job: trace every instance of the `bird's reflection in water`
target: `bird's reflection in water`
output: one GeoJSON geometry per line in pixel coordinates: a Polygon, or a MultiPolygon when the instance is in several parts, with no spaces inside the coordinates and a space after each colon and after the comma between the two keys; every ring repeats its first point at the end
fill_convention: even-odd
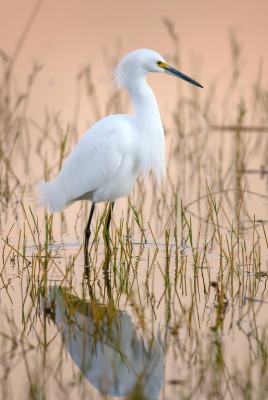
{"type": "Polygon", "coordinates": [[[65,346],[75,363],[81,370],[90,383],[103,393],[115,396],[130,396],[141,399],[158,399],[163,379],[163,354],[160,336],[149,342],[138,334],[130,316],[126,311],[121,311],[110,305],[105,306],[94,302],[82,300],[70,293],[67,289],[54,286],[50,288],[50,300],[53,305],[53,319],[62,334],[65,346]]]}

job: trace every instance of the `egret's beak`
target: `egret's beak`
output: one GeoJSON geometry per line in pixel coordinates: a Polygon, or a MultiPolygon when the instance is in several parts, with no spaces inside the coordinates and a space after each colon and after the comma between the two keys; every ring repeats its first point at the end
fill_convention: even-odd
{"type": "Polygon", "coordinates": [[[178,77],[196,86],[203,88],[203,86],[196,81],[192,79],[186,75],[172,67],[167,64],[162,63],[164,64],[161,67],[165,70],[165,74],[166,73],[173,76],[178,77]]]}

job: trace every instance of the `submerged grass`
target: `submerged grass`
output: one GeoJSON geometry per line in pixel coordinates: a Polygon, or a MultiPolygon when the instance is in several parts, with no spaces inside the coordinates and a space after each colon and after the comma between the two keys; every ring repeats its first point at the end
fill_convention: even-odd
{"type": "MultiPolygon", "coordinates": [[[[143,238],[144,227],[133,208],[134,220],[141,233],[139,241],[129,234],[128,222],[121,218],[118,228],[115,223],[111,238],[112,253],[107,271],[107,251],[103,240],[99,239],[106,216],[107,210],[99,217],[96,226],[95,238],[91,241],[89,274],[82,276],[83,258],[80,247],[66,254],[68,248],[64,245],[57,247],[47,239],[52,235],[54,221],[50,220],[41,228],[31,209],[23,208],[28,230],[21,239],[25,244],[30,235],[34,246],[25,250],[26,256],[6,239],[2,257],[5,261],[1,273],[2,285],[2,295],[11,301],[15,283],[21,287],[22,323],[14,326],[8,312],[2,314],[6,322],[1,333],[3,353],[2,362],[10,364],[10,369],[3,372],[2,381],[6,389],[15,364],[22,362],[26,369],[26,380],[29,386],[28,395],[33,397],[41,384],[43,388],[42,396],[46,399],[50,390],[60,390],[62,399],[68,397],[63,381],[66,377],[65,364],[61,350],[61,362],[53,366],[48,355],[58,347],[59,334],[50,326],[59,311],[54,299],[49,296],[50,288],[62,288],[68,295],[63,302],[69,307],[70,297],[74,315],[79,310],[94,328],[91,334],[86,329],[84,340],[94,334],[95,340],[102,340],[104,323],[111,324],[118,309],[125,309],[131,316],[141,336],[147,339],[150,347],[156,341],[157,330],[160,329],[162,359],[166,359],[167,378],[164,382],[163,398],[177,395],[177,386],[182,398],[207,398],[207,396],[233,398],[246,398],[249,384],[251,396],[257,391],[262,399],[268,395],[263,386],[260,394],[258,388],[266,378],[266,374],[258,375],[259,368],[266,370],[267,358],[265,348],[267,341],[267,322],[258,320],[265,312],[267,295],[266,284],[268,273],[260,269],[261,240],[267,235],[263,223],[257,227],[255,219],[251,219],[251,241],[242,237],[238,227],[227,218],[229,226],[221,226],[219,222],[227,217],[222,198],[217,202],[213,193],[208,188],[207,203],[211,222],[210,237],[206,226],[206,238],[205,242],[203,224],[196,233],[185,208],[181,210],[181,223],[174,231],[184,231],[184,241],[178,246],[170,228],[166,230],[162,243],[148,234],[146,243],[143,238]],[[239,353],[232,352],[233,362],[229,361],[230,349],[236,341],[249,338],[248,347],[244,346],[243,359],[239,353]],[[32,367],[31,355],[36,349],[40,363],[40,371],[45,371],[46,379],[40,377],[32,367]],[[12,266],[19,272],[15,279],[8,280],[8,272],[12,266]],[[103,305],[103,312],[86,310],[98,304],[103,305]],[[232,332],[233,340],[226,340],[227,333],[232,332]],[[16,343],[15,351],[12,343],[16,343]]],[[[115,349],[124,365],[126,355],[115,341],[115,349]]],[[[81,377],[71,384],[78,389],[85,378],[81,377]]],[[[59,330],[66,336],[64,325],[56,324],[59,330]]],[[[76,317],[72,324],[73,329],[81,323],[76,317]]],[[[86,385],[84,398],[93,390],[86,385]]]]}

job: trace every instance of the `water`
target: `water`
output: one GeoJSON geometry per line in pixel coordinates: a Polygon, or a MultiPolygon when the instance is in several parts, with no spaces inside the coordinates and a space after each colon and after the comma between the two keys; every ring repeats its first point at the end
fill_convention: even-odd
{"type": "MultiPolygon", "coordinates": [[[[262,223],[241,218],[240,233],[236,233],[239,226],[229,226],[226,222],[215,226],[220,232],[221,243],[212,221],[195,220],[194,209],[191,214],[186,211],[184,218],[192,219],[192,237],[188,226],[179,230],[177,240],[171,230],[154,240],[147,226],[143,234],[132,236],[116,232],[120,224],[112,225],[112,240],[113,250],[108,271],[103,269],[106,256],[101,231],[91,249],[89,274],[84,276],[82,238],[74,240],[69,229],[72,224],[68,222],[68,236],[55,235],[55,242],[44,246],[44,226],[39,235],[41,247],[37,248],[26,228],[27,246],[18,245],[18,237],[15,232],[3,249],[1,280],[1,360],[2,398],[10,398],[17,393],[23,393],[22,398],[101,398],[130,395],[134,398],[191,398],[245,398],[249,395],[258,398],[266,398],[266,393],[267,289],[267,266],[265,237],[262,223]]],[[[56,233],[60,224],[60,214],[53,221],[56,233]]],[[[33,233],[33,221],[28,210],[26,214],[33,233]]],[[[226,204],[228,192],[222,195],[222,204],[226,204]]],[[[244,201],[253,196],[244,192],[244,201]]],[[[21,235],[21,243],[26,239],[21,235]]],[[[203,199],[208,208],[209,202],[203,199]]]]}

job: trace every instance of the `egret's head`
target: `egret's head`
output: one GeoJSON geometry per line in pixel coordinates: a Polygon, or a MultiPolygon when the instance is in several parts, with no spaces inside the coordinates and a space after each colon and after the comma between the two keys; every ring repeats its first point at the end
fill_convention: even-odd
{"type": "Polygon", "coordinates": [[[180,72],[172,67],[165,61],[161,55],[156,52],[152,50],[145,49],[141,49],[132,52],[122,58],[118,65],[116,69],[115,79],[117,87],[124,86],[128,88],[131,84],[135,82],[139,79],[145,79],[146,75],[150,72],[156,72],[169,74],[180,78],[184,80],[197,86],[202,87],[199,83],[180,72]]]}

